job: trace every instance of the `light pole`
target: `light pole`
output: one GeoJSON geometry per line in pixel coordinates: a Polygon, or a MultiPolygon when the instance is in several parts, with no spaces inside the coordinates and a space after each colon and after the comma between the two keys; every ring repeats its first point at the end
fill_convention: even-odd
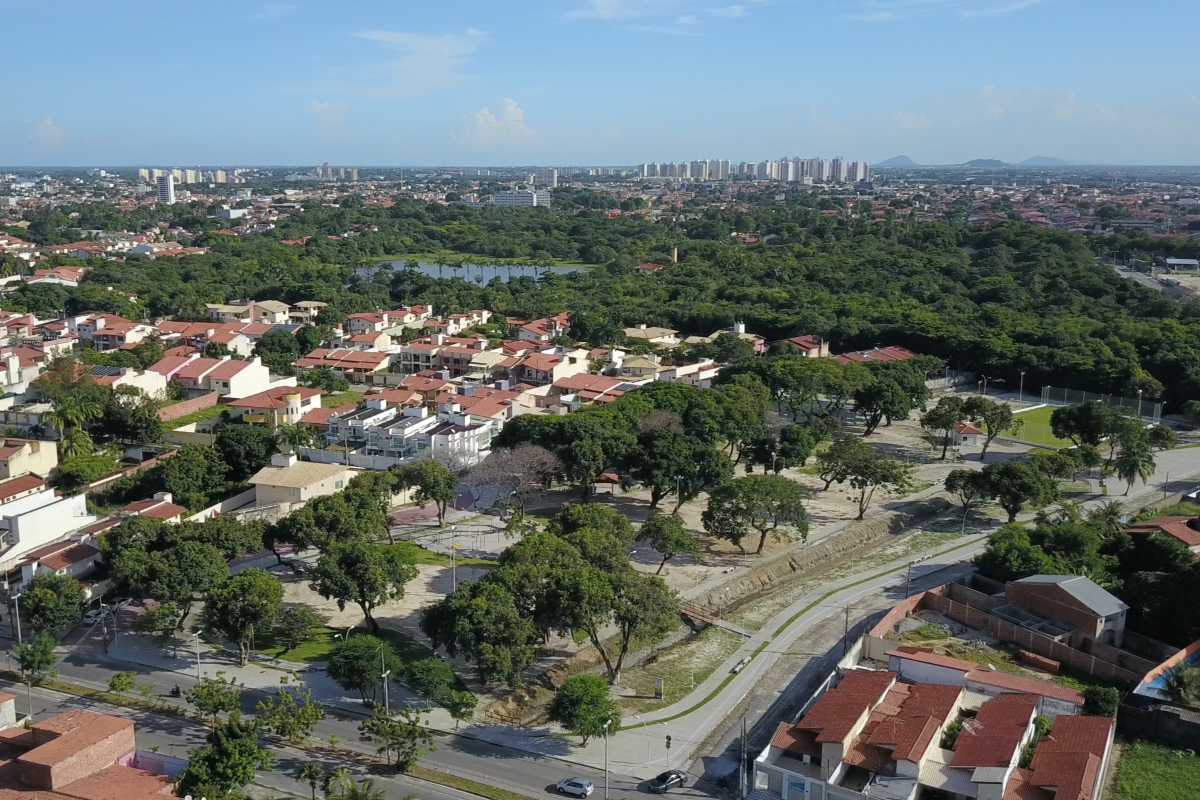
{"type": "Polygon", "coordinates": [[[608,738],[609,740],[608,731],[612,720],[607,720],[603,723],[605,747],[605,785],[604,794],[605,800],[609,800],[609,773],[608,738]]]}
{"type": "Polygon", "coordinates": [[[198,630],[192,635],[195,639],[196,655],[196,669],[197,681],[201,681],[201,663],[200,636],[203,630],[198,630]]]}
{"type": "Polygon", "coordinates": [[[914,562],[910,561],[907,566],[906,581],[906,585],[905,598],[907,599],[910,595],[911,573],[913,563],[914,562]]]}
{"type": "Polygon", "coordinates": [[[456,552],[457,544],[455,540],[456,536],[456,526],[451,526],[451,538],[452,542],[451,546],[452,576],[452,591],[456,591],[457,586],[456,571],[456,552]]]}
{"type": "Polygon", "coordinates": [[[1021,370],[1020,375],[1019,402],[1019,406],[1023,404],[1023,387],[1024,379],[1026,372],[1021,370]]]}
{"type": "MultiPolygon", "coordinates": [[[[388,678],[390,674],[390,670],[386,669],[386,659],[383,645],[381,644],[379,651],[381,659],[381,680],[383,684],[383,690],[385,702],[385,714],[390,721],[390,707],[388,683],[388,678]]],[[[390,764],[390,740],[385,740],[385,756],[390,764]]]]}
{"type": "Polygon", "coordinates": [[[1142,417],[1142,401],[1143,389],[1138,389],[1138,416],[1140,420],[1142,417]]]}
{"type": "Polygon", "coordinates": [[[15,619],[17,640],[19,644],[22,643],[22,639],[19,612],[19,599],[22,593],[13,594],[13,599],[15,614],[15,619]]]}
{"type": "Polygon", "coordinates": [[[989,378],[987,376],[983,376],[982,388],[982,392],[983,396],[986,396],[987,383],[989,378]]]}

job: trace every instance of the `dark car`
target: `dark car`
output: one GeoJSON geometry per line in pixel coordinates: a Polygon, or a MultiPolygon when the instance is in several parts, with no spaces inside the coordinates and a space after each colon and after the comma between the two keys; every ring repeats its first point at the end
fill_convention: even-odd
{"type": "Polygon", "coordinates": [[[664,793],[670,789],[676,787],[682,787],[686,786],[688,776],[685,772],[678,770],[669,770],[657,776],[648,783],[647,790],[653,793],[664,793]]]}

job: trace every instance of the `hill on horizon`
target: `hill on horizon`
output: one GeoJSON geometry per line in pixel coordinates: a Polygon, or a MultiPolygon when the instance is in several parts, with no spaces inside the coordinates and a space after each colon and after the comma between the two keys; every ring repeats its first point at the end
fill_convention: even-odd
{"type": "Polygon", "coordinates": [[[959,166],[970,168],[981,169],[997,169],[1006,168],[1011,165],[998,159],[974,159],[959,166]]]}
{"type": "Polygon", "coordinates": [[[899,155],[888,159],[872,166],[876,168],[908,168],[921,166],[905,155],[899,155]]]}

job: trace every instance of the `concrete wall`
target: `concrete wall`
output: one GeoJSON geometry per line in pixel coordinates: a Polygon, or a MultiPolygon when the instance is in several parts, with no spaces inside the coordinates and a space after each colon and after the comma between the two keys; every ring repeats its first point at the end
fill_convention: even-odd
{"type": "Polygon", "coordinates": [[[72,531],[97,520],[96,516],[87,514],[85,493],[71,497],[61,498],[59,502],[39,508],[19,516],[8,517],[10,536],[14,544],[3,556],[4,563],[41,546],[56,541],[72,531]]]}
{"type": "Polygon", "coordinates": [[[1120,706],[1117,719],[1117,729],[1123,736],[1142,738],[1175,748],[1200,751],[1200,714],[1181,708],[1166,705],[1136,706],[1125,703],[1120,706]]]}
{"type": "Polygon", "coordinates": [[[209,433],[198,432],[196,423],[192,423],[175,430],[166,431],[162,441],[179,445],[196,444],[211,446],[215,443],[216,436],[209,433]]]}
{"type": "Polygon", "coordinates": [[[256,499],[256,487],[248,490],[218,503],[186,518],[186,521],[199,522],[214,516],[236,510],[255,503],[256,499]]]}
{"type": "Polygon", "coordinates": [[[158,410],[157,415],[161,421],[168,422],[198,411],[213,407],[218,404],[219,394],[214,391],[190,400],[179,402],[165,407],[158,410]]]}
{"type": "Polygon", "coordinates": [[[874,545],[950,508],[951,504],[947,498],[939,495],[922,501],[907,504],[904,511],[886,511],[871,516],[864,520],[851,522],[842,529],[813,545],[797,544],[749,572],[733,579],[702,596],[695,598],[692,602],[718,615],[722,612],[755,596],[768,592],[808,571],[860,549],[874,545]]]}

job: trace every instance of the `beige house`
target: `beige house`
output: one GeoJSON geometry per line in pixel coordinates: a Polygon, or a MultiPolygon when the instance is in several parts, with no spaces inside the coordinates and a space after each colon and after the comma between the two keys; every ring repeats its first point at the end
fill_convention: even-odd
{"type": "Polygon", "coordinates": [[[680,342],[678,331],[668,328],[649,326],[642,324],[635,327],[623,329],[624,336],[629,340],[636,342],[643,342],[660,347],[671,348],[679,346],[680,342]]]}
{"type": "Polygon", "coordinates": [[[242,410],[242,421],[252,424],[265,424],[273,429],[281,425],[297,424],[308,411],[321,408],[321,390],[313,388],[293,387],[276,387],[241,399],[229,401],[231,408],[242,410]]]}
{"type": "Polygon", "coordinates": [[[251,322],[252,312],[250,307],[245,305],[217,304],[205,304],[209,318],[219,322],[251,322]]]}
{"type": "Polygon", "coordinates": [[[13,438],[0,439],[0,479],[12,478],[31,473],[44,479],[58,466],[56,442],[13,438]]]}
{"type": "Polygon", "coordinates": [[[315,324],[316,318],[320,311],[328,305],[324,302],[307,300],[297,302],[293,308],[289,311],[289,323],[303,325],[315,324]]]}
{"type": "Polygon", "coordinates": [[[277,324],[287,324],[289,320],[290,305],[282,302],[273,300],[256,301],[251,304],[252,322],[256,323],[277,324]]]}
{"type": "Polygon", "coordinates": [[[294,455],[278,454],[272,457],[272,462],[250,478],[249,482],[256,487],[256,506],[288,504],[297,507],[316,497],[328,495],[344,489],[349,480],[359,473],[361,469],[338,464],[326,464],[298,461],[294,455]]]}

